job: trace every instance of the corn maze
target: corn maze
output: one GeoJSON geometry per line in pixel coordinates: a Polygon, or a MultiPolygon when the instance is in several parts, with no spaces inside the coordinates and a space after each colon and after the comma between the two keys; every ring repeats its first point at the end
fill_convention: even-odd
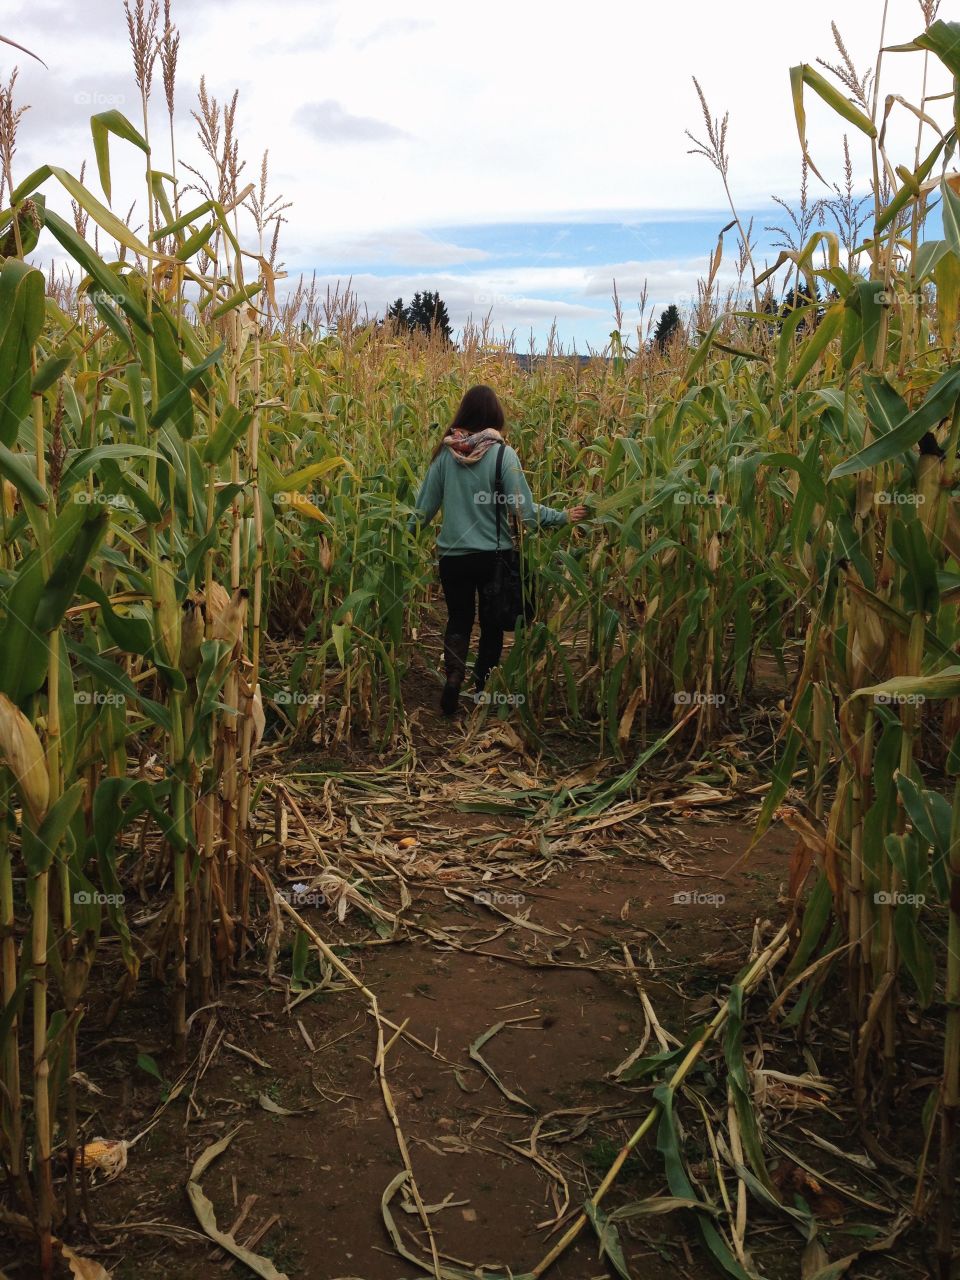
{"type": "MultiPolygon", "coordinates": [[[[237,978],[261,973],[263,921],[292,943],[295,969],[308,953],[367,1002],[379,1032],[378,1068],[398,1032],[337,946],[343,915],[305,916],[274,890],[288,822],[278,760],[362,748],[386,763],[413,759],[409,674],[436,653],[437,595],[429,540],[406,531],[413,497],[432,448],[469,384],[495,385],[541,501],[560,506],[585,493],[591,518],[574,536],[549,531],[524,546],[540,592],[536,620],[519,630],[490,688],[511,693],[471,713],[477,732],[503,725],[534,756],[561,729],[597,764],[560,790],[530,791],[528,812],[584,823],[637,798],[670,761],[761,761],[752,839],[783,823],[796,837],[785,913],[726,976],[722,1004],[685,1042],[648,1061],[648,1110],[528,1277],[549,1272],[579,1236],[593,1232],[613,1273],[632,1275],[601,1204],[629,1157],[656,1128],[669,1188],[718,1274],[758,1277],[743,1231],[741,1198],[800,1223],[807,1280],[859,1273],[816,1243],[816,1215],[776,1190],[743,1056],[748,1011],[807,1034],[827,1010],[843,1024],[839,1071],[854,1103],[854,1134],[879,1168],[910,1037],[920,1022],[936,1040],[907,1215],[939,1280],[955,1275],[955,1156],[960,1095],[960,190],[956,159],[960,96],[917,103],[917,156],[887,156],[883,101],[800,65],[789,73],[804,163],[816,172],[804,107],[815,94],[870,143],[875,168],[866,228],[854,242],[822,228],[763,269],[741,251],[739,288],[721,296],[722,236],[688,327],[663,350],[633,342],[621,322],[606,354],[583,362],[554,349],[523,363],[471,327],[455,345],[369,320],[351,297],[280,285],[275,257],[280,218],[266,183],[240,183],[231,109],[203,91],[198,115],[209,167],[190,191],[173,146],[176,28],[137,5],[129,15],[140,116],[105,111],[90,119],[97,174],[80,177],[54,164],[15,173],[13,80],[6,92],[0,224],[0,1097],[3,1231],[19,1241],[19,1275],[56,1276],[83,1244],[88,1182],[102,1151],[92,1142],[81,1030],[91,999],[109,1000],[118,1019],[136,992],[149,991],[175,1065],[189,1060],[194,1013],[213,1005],[237,978]],[[718,1049],[738,1153],[712,1202],[685,1176],[675,1115],[698,1062],[718,1049]],[[130,148],[144,169],[144,225],[135,230],[111,207],[111,160],[130,148]],[[57,277],[34,264],[41,236],[73,269],[57,277]],[[774,673],[785,691],[759,720],[763,673],[774,673]],[[790,284],[797,303],[786,313],[768,304],[790,284]],[[106,951],[113,957],[108,995],[99,979],[106,951]]],[[[423,1232],[417,1275],[506,1277],[509,1266],[469,1270],[440,1254],[411,1168],[404,1165],[423,1232]]],[[[909,49],[960,79],[960,25],[930,18],[909,49]]],[[[377,903],[333,845],[321,840],[331,892],[377,903]]],[[[727,181],[723,135],[707,113],[705,153],[727,181]]],[[[882,69],[895,80],[902,51],[886,51],[882,69]]]]}

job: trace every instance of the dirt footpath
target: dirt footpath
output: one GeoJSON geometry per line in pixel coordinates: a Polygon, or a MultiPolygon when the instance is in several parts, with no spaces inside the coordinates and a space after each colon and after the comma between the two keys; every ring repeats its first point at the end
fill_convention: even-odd
{"type": "MultiPolygon", "coordinates": [[[[640,986],[666,1031],[675,1035],[716,1007],[716,996],[748,955],[755,921],[782,919],[777,890],[786,879],[788,834],[776,828],[729,880],[722,877],[748,844],[747,826],[690,820],[662,829],[658,840],[617,856],[565,860],[536,885],[498,875],[494,881],[412,887],[405,941],[380,940],[356,909],[338,926],[323,908],[304,908],[304,917],[329,941],[351,939],[337,951],[378,1000],[383,1018],[407,1033],[393,1038],[385,1058],[386,1079],[440,1257],[453,1266],[530,1269],[544,1256],[649,1107],[649,1094],[610,1076],[636,1050],[647,1027],[640,986]]],[[[229,984],[218,1008],[197,1015],[190,1042],[196,1058],[185,1088],[131,1153],[125,1174],[89,1196],[103,1262],[121,1279],[220,1275],[225,1259],[200,1238],[183,1189],[192,1163],[203,1149],[230,1132],[236,1137],[202,1179],[219,1223],[266,1257],[282,1272],[309,1280],[397,1280],[424,1274],[396,1254],[387,1229],[381,1197],[404,1167],[374,1062],[377,1029],[354,989],[321,990],[286,1009],[298,997],[254,978],[229,984]]],[[[134,1135],[156,1110],[176,1073],[165,1056],[157,991],[144,986],[111,1035],[99,1039],[95,1012],[84,1022],[82,1052],[89,1076],[105,1093],[96,1103],[105,1136],[134,1135]],[[159,1065],[162,1083],[135,1064],[145,1052],[159,1065]]],[[[642,1220],[626,1238],[628,1261],[646,1278],[701,1275],[696,1228],[677,1217],[642,1220]]],[[[664,1192],[662,1162],[651,1140],[631,1157],[610,1199],[610,1207],[664,1192]]],[[[429,1263],[430,1247],[405,1187],[386,1206],[405,1248],[429,1263]]],[[[592,1235],[587,1234],[550,1272],[560,1280],[609,1275],[592,1235]]],[[[322,971],[312,960],[305,976],[319,985],[322,971]]],[[[278,973],[290,976],[289,948],[280,957],[278,973]]]]}

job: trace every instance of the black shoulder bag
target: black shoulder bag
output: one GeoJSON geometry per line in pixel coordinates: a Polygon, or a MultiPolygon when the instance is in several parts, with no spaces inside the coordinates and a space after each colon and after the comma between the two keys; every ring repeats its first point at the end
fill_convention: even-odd
{"type": "Polygon", "coordinates": [[[522,559],[511,534],[508,547],[501,547],[501,507],[507,502],[502,480],[504,444],[499,444],[495,472],[494,499],[496,510],[496,546],[494,571],[483,589],[489,615],[492,621],[506,631],[514,631],[518,621],[531,622],[535,613],[535,601],[532,581],[523,572],[522,559]]]}

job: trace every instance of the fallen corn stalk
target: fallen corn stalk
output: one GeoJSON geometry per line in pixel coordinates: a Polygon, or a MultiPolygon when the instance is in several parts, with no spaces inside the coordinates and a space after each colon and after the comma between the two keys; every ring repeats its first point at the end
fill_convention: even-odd
{"type": "MultiPolygon", "coordinates": [[[[544,1274],[560,1257],[578,1237],[619,1175],[630,1154],[656,1123],[662,1111],[662,1102],[657,1100],[640,1125],[621,1150],[597,1190],[587,1203],[585,1211],[578,1216],[558,1242],[533,1270],[530,1275],[535,1280],[544,1274]]],[[[678,1085],[685,1079],[705,1048],[724,1025],[730,1013],[729,996],[708,1024],[704,1025],[699,1039],[691,1047],[666,1084],[663,1092],[670,1097],[678,1085]]],[[[789,925],[784,924],[763,952],[749,965],[739,985],[745,993],[753,989],[774,967],[788,948],[789,925]]]]}

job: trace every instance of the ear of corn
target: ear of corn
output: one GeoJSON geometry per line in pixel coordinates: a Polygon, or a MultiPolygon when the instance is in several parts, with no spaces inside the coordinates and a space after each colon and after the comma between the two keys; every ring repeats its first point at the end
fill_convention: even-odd
{"type": "Polygon", "coordinates": [[[25,809],[37,827],[43,821],[49,806],[50,790],[46,759],[42,744],[31,722],[10,700],[5,694],[0,693],[0,758],[9,771],[18,790],[25,809]]]}

